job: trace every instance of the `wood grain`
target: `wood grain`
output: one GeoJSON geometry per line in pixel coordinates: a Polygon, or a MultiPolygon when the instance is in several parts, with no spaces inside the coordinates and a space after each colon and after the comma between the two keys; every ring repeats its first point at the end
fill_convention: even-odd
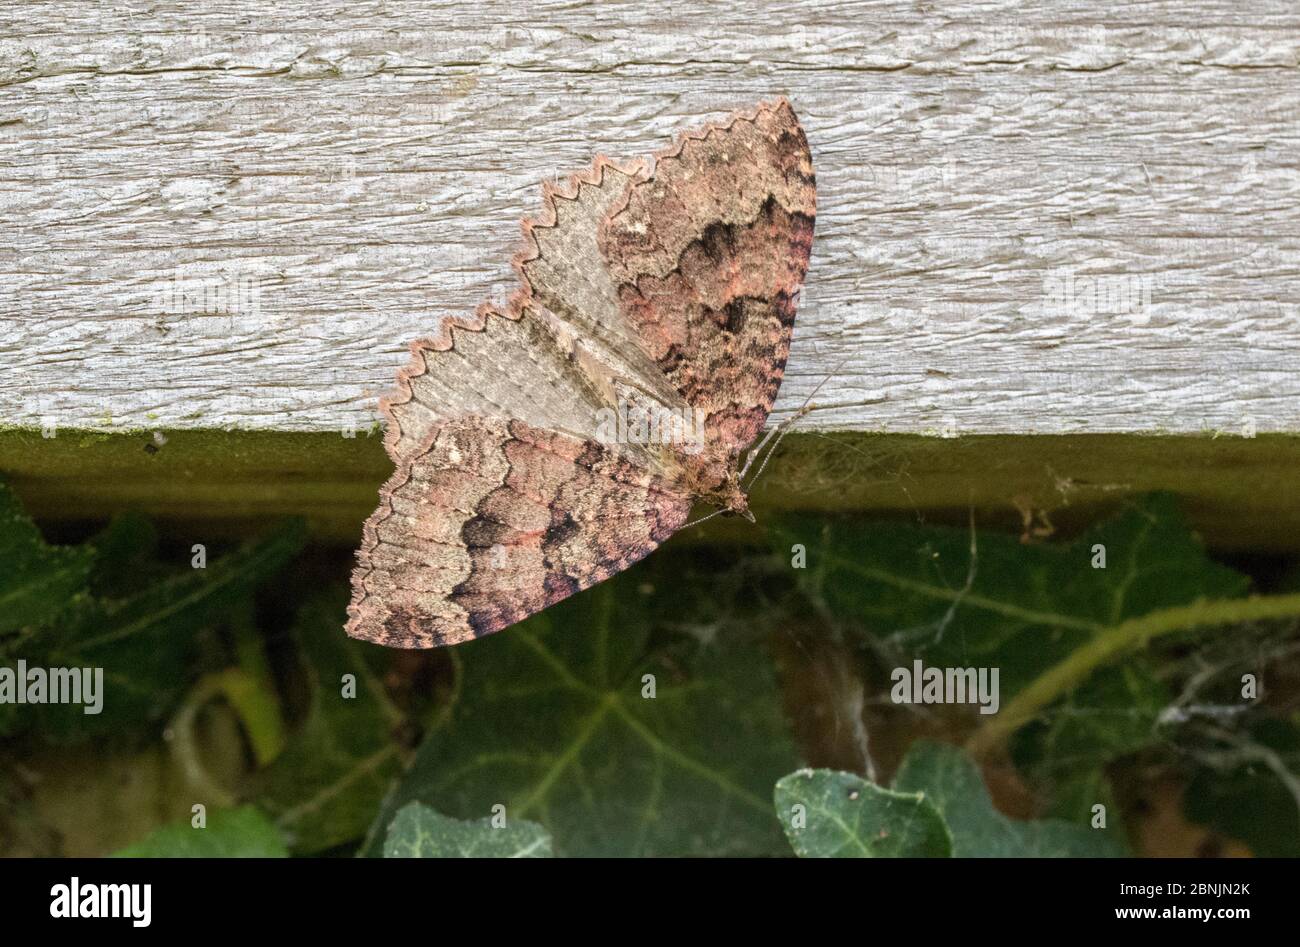
{"type": "Polygon", "coordinates": [[[795,409],[827,374],[818,403],[846,406],[808,415],[807,427],[934,433],[1300,431],[1300,10],[1279,0],[1104,3],[901,2],[651,3],[210,2],[106,2],[8,4],[0,20],[0,424],[107,428],[232,428],[325,431],[368,425],[411,340],[447,313],[469,313],[484,296],[505,296],[520,217],[540,207],[539,180],[583,168],[596,151],[629,158],[650,151],[679,129],[776,93],[790,96],[810,137],[818,176],[818,233],[780,408],[795,409]]]}

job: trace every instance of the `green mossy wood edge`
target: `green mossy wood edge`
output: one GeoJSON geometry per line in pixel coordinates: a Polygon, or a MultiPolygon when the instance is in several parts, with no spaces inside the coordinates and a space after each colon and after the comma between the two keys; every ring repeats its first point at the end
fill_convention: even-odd
{"type": "MultiPolygon", "coordinates": [[[[980,525],[1021,529],[1024,510],[1031,511],[1034,528],[1069,532],[1139,493],[1169,489],[1182,497],[1185,514],[1210,546],[1225,550],[1300,551],[1300,435],[1092,435],[935,437],[854,432],[833,434],[791,433],[753,493],[755,511],[787,509],[923,516],[928,520],[965,523],[973,510],[980,525]]],[[[0,430],[0,473],[39,520],[93,520],[130,508],[180,528],[191,523],[234,536],[260,529],[269,518],[286,514],[305,515],[318,537],[353,542],[392,468],[376,432],[356,434],[195,430],[118,433],[60,431],[49,439],[30,429],[0,430]]],[[[750,524],[715,519],[708,535],[719,541],[759,541],[750,524]]]]}

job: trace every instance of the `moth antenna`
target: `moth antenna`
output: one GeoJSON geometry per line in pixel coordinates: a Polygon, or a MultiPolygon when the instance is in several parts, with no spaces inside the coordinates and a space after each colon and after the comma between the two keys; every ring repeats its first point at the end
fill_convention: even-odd
{"type": "Polygon", "coordinates": [[[784,424],[775,427],[768,431],[754,448],[750,452],[738,475],[742,481],[750,467],[769,441],[783,428],[784,424]]]}
{"type": "Polygon", "coordinates": [[[775,453],[784,437],[789,431],[793,423],[811,411],[814,406],[806,405],[778,427],[779,433],[772,447],[768,452],[749,483],[745,488],[746,492],[750,491],[775,453]]]}
{"type": "Polygon", "coordinates": [[[680,529],[685,529],[697,525],[720,515],[726,511],[724,510],[716,510],[714,512],[685,524],[680,529]]]}
{"type": "MultiPolygon", "coordinates": [[[[826,408],[850,407],[855,405],[814,405],[812,400],[828,382],[839,374],[852,356],[846,356],[836,367],[821,380],[809,394],[799,409],[789,418],[776,427],[767,432],[759,443],[750,453],[738,475],[741,481],[773,435],[777,437],[776,443],[761,464],[750,485],[751,487],[761,473],[787,431],[794,422],[815,410],[826,408]]],[[[884,399],[873,399],[859,403],[864,404],[876,403],[884,399]]]]}
{"type": "Polygon", "coordinates": [[[839,372],[848,361],[847,356],[834,370],[823,378],[808,396],[795,415],[776,427],[767,432],[757,446],[751,451],[738,475],[742,481],[750,467],[768,442],[773,436],[784,430],[795,420],[809,412],[812,400],[826,383],[839,372]]]}
{"type": "MultiPolygon", "coordinates": [[[[884,396],[855,402],[832,404],[804,404],[797,412],[768,434],[762,443],[766,443],[772,434],[777,434],[777,440],[746,488],[747,492],[754,484],[779,446],[781,440],[789,431],[791,425],[804,416],[818,410],[828,410],[864,406],[883,403],[887,400],[884,396]]],[[[753,456],[746,463],[740,474],[742,478],[753,461],[753,456]]]]}

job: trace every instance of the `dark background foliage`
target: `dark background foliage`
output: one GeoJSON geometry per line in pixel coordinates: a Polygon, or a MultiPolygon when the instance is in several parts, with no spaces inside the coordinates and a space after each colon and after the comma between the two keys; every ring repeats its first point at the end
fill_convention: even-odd
{"type": "Polygon", "coordinates": [[[434,653],[396,652],[348,640],[342,632],[352,549],[314,539],[294,520],[272,525],[247,544],[207,547],[206,568],[193,568],[194,542],[131,515],[42,535],[6,489],[0,491],[0,664],[104,667],[107,696],[100,716],[77,707],[0,704],[0,849],[4,854],[733,855],[1300,854],[1300,719],[1297,715],[1298,571],[1287,560],[1243,557],[1226,563],[1207,556],[1168,495],[1140,497],[1077,535],[1037,537],[909,519],[771,515],[742,542],[693,529],[626,573],[494,637],[434,653]],[[968,706],[895,704],[890,698],[891,671],[920,659],[928,666],[999,667],[1002,705],[995,716],[968,706]],[[1244,674],[1261,681],[1258,698],[1242,698],[1244,674]],[[192,828],[194,805],[204,806],[206,828],[192,828]]]}

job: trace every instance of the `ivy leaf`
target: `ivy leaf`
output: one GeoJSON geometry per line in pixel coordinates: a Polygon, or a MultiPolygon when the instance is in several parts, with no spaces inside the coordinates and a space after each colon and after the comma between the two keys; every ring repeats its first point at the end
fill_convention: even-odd
{"type": "Polygon", "coordinates": [[[995,809],[974,763],[957,748],[919,741],[908,751],[891,789],[885,789],[853,774],[824,770],[805,770],[787,776],[776,785],[776,809],[795,853],[803,857],[1044,857],[1054,856],[1101,857],[1124,855],[1124,846],[1104,830],[1053,820],[1023,822],[1011,820],[995,809]]]}
{"type": "Polygon", "coordinates": [[[1111,780],[1103,768],[1082,768],[1065,779],[1056,781],[1051,785],[1049,816],[1076,824],[1090,824],[1096,804],[1104,805],[1107,816],[1107,833],[1117,839],[1127,839],[1128,835],[1121,806],[1114,792],[1111,780]]]}
{"type": "Polygon", "coordinates": [[[490,818],[471,822],[452,819],[418,803],[411,803],[400,809],[390,826],[384,846],[384,858],[543,858],[552,856],[551,839],[542,826],[528,821],[510,822],[500,828],[494,827],[490,818]]]}
{"type": "Polygon", "coordinates": [[[175,567],[170,567],[158,559],[158,533],[153,523],[141,514],[128,513],[115,516],[103,530],[87,542],[86,546],[95,552],[90,579],[90,594],[105,600],[123,600],[144,590],[150,585],[176,573],[175,567]]]}
{"type": "Polygon", "coordinates": [[[289,837],[296,853],[315,853],[362,837],[402,766],[394,733],[402,717],[363,657],[363,651],[380,649],[347,637],[341,630],[343,607],[332,595],[307,602],[300,611],[294,628],[313,695],[305,721],[284,752],[253,781],[259,804],[269,811],[289,837]],[[345,691],[345,677],[352,683],[345,691]]]}
{"type": "Polygon", "coordinates": [[[1187,604],[1201,597],[1230,598],[1246,594],[1247,578],[1208,559],[1180,516],[1173,496],[1154,493],[1070,543],[1027,545],[1003,533],[952,528],[878,523],[867,529],[852,522],[800,516],[782,518],[775,533],[779,549],[799,542],[807,545],[809,569],[795,571],[806,593],[836,615],[856,621],[867,630],[938,666],[1000,666],[1003,703],[1027,682],[1106,628],[1160,608],[1187,604]],[[1105,568],[1094,567],[1097,546],[1105,549],[1105,568]]]}
{"type": "MultiPolygon", "coordinates": [[[[1032,681],[1105,632],[1126,620],[1204,599],[1240,597],[1248,590],[1247,578],[1209,560],[1179,514],[1173,496],[1154,493],[1068,543],[1028,545],[1001,533],[899,524],[865,528],[852,522],[793,516],[779,522],[775,538],[780,550],[798,542],[806,545],[809,568],[794,571],[805,593],[831,614],[868,634],[900,663],[918,657],[932,667],[998,667],[1002,708],[1032,681]]],[[[1159,707],[1169,698],[1144,655],[1129,659],[1130,672],[1103,668],[1066,703],[1057,703],[1052,733],[1036,735],[1039,745],[1081,765],[1093,765],[1150,741],[1159,707]]],[[[1043,758],[1021,745],[1018,760],[1043,758]]]]}
{"type": "Polygon", "coordinates": [[[778,814],[792,848],[799,857],[949,857],[952,853],[952,837],[936,807],[921,793],[906,793],[887,790],[850,773],[805,769],[786,776],[776,784],[775,801],[778,814]]]}
{"type": "Polygon", "coordinates": [[[251,857],[268,858],[287,857],[288,853],[277,827],[267,816],[254,807],[248,806],[229,810],[221,810],[210,813],[205,828],[194,828],[188,821],[158,828],[141,841],[115,853],[115,857],[187,858],[240,858],[251,857]]]}
{"type": "Polygon", "coordinates": [[[1046,773],[1062,773],[1068,780],[1122,755],[1139,750],[1157,741],[1160,712],[1173,698],[1168,684],[1157,675],[1154,662],[1142,654],[1119,666],[1101,668],[1057,704],[1045,719],[1032,722],[1017,732],[1013,755],[1021,766],[1042,768],[1046,773]]]}
{"type": "Polygon", "coordinates": [[[921,793],[932,803],[945,820],[952,835],[954,857],[1113,857],[1125,854],[1122,842],[1111,829],[1095,829],[1085,824],[1073,824],[1059,820],[1013,821],[995,809],[975,763],[956,747],[918,741],[908,752],[893,783],[895,791],[921,793]]]}
{"type": "Polygon", "coordinates": [[[17,498],[7,486],[0,482],[0,636],[51,622],[86,590],[94,557],[93,549],[86,547],[63,547],[47,545],[37,528],[22,510],[17,498]]]}
{"type": "Polygon", "coordinates": [[[443,729],[432,734],[421,747],[409,773],[385,804],[366,850],[377,855],[378,839],[402,805],[417,799],[458,818],[478,819],[503,803],[509,818],[538,820],[553,834],[556,851],[566,855],[682,855],[779,853],[785,848],[770,809],[770,786],[795,763],[780,708],[771,662],[760,642],[704,628],[698,637],[652,628],[650,616],[671,613],[671,600],[690,593],[679,585],[663,588],[661,600],[637,595],[638,583],[651,574],[639,566],[592,590],[571,598],[502,633],[456,648],[463,665],[460,697],[443,729]]]}
{"type": "Polygon", "coordinates": [[[78,705],[42,707],[42,735],[53,741],[70,741],[105,734],[117,735],[140,730],[170,713],[187,687],[203,670],[197,655],[196,634],[246,603],[253,590],[292,559],[306,542],[303,522],[294,520],[211,562],[206,569],[188,569],[152,583],[125,599],[87,598],[56,624],[42,630],[30,638],[28,663],[59,667],[103,668],[104,688],[102,713],[88,716],[78,705]]]}

